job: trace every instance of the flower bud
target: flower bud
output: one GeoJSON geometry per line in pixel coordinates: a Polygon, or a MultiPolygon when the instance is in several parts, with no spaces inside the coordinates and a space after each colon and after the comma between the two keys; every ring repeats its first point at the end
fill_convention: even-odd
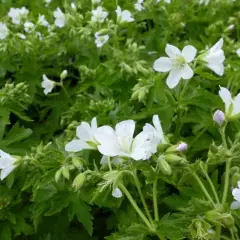
{"type": "Polygon", "coordinates": [[[69,180],[70,176],[69,169],[68,167],[63,167],[62,170],[62,175],[63,175],[65,179],[69,180]]]}
{"type": "Polygon", "coordinates": [[[84,173],[79,173],[81,174],[78,174],[76,178],[74,180],[72,185],[74,189],[75,188],[77,190],[78,190],[84,185],[85,181],[86,178],[84,173]]]}
{"type": "Polygon", "coordinates": [[[83,166],[81,159],[82,158],[77,157],[73,157],[72,159],[72,163],[76,168],[81,169],[83,166]]]}
{"type": "Polygon", "coordinates": [[[60,79],[63,80],[67,77],[68,73],[67,70],[63,70],[60,76],[60,79]]]}
{"type": "Polygon", "coordinates": [[[183,142],[179,144],[176,148],[177,150],[181,152],[187,150],[188,145],[185,143],[183,142]]]}
{"type": "Polygon", "coordinates": [[[225,119],[225,115],[222,111],[218,110],[214,113],[213,118],[213,120],[221,127],[224,122],[225,119]]]}
{"type": "Polygon", "coordinates": [[[121,198],[123,194],[122,193],[120,189],[119,188],[115,188],[112,192],[112,196],[116,198],[121,198]]]}
{"type": "Polygon", "coordinates": [[[172,169],[171,167],[165,159],[162,158],[158,160],[158,165],[160,170],[164,175],[168,175],[168,176],[172,175],[172,169]]]}
{"type": "Polygon", "coordinates": [[[185,162],[186,160],[183,158],[175,154],[168,154],[165,156],[165,160],[169,163],[174,164],[181,164],[185,162]]]}
{"type": "Polygon", "coordinates": [[[55,174],[55,180],[57,183],[62,175],[62,169],[59,169],[55,174]]]}

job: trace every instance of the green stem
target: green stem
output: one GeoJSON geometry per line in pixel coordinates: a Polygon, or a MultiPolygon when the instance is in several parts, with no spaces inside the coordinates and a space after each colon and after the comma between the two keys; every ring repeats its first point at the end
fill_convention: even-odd
{"type": "Polygon", "coordinates": [[[153,184],[153,196],[154,212],[155,220],[158,221],[159,221],[158,205],[157,196],[157,187],[158,181],[156,180],[153,184]]]}
{"type": "Polygon", "coordinates": [[[236,240],[234,234],[233,229],[230,229],[230,233],[231,233],[232,240],[236,240]]]}
{"type": "Polygon", "coordinates": [[[216,200],[219,205],[220,203],[220,201],[218,195],[214,186],[208,174],[209,173],[204,172],[206,178],[211,188],[216,200]]]}
{"type": "Polygon", "coordinates": [[[227,195],[229,186],[229,179],[230,169],[231,163],[231,159],[227,159],[226,162],[225,178],[224,185],[224,191],[223,193],[222,204],[226,204],[225,203],[227,199],[227,195]]]}
{"type": "Polygon", "coordinates": [[[207,198],[212,204],[215,209],[215,205],[211,197],[205,187],[201,180],[196,173],[192,173],[192,174],[198,183],[201,188],[203,192],[207,198]]]}
{"type": "Polygon", "coordinates": [[[166,238],[160,234],[161,233],[156,232],[156,236],[161,240],[166,240],[166,238]]]}
{"type": "Polygon", "coordinates": [[[124,193],[135,210],[149,229],[150,231],[154,232],[155,230],[152,226],[148,219],[146,217],[141,210],[137,205],[137,204],[132,197],[130,193],[125,187],[123,184],[120,184],[119,186],[120,188],[124,193]]]}
{"type": "Polygon", "coordinates": [[[111,161],[110,157],[106,157],[108,158],[108,166],[110,171],[112,171],[112,167],[111,163],[110,159],[111,161]]]}
{"type": "Polygon", "coordinates": [[[73,105],[73,103],[69,95],[66,90],[66,89],[62,83],[60,85],[64,92],[66,96],[67,97],[70,104],[73,105]]]}
{"type": "Polygon", "coordinates": [[[221,238],[221,225],[217,226],[216,227],[216,240],[220,240],[221,238]]]}
{"type": "Polygon", "coordinates": [[[228,146],[227,145],[225,134],[225,132],[226,124],[221,130],[220,128],[220,132],[224,147],[227,149],[228,146]]]}

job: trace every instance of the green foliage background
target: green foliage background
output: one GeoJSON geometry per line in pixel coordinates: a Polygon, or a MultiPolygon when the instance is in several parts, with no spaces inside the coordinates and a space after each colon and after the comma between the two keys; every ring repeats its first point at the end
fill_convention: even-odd
{"type": "MultiPolygon", "coordinates": [[[[72,9],[69,1],[53,0],[47,8],[42,0],[4,0],[0,5],[1,21],[6,22],[11,32],[7,38],[0,41],[0,149],[13,155],[23,156],[23,163],[4,181],[0,182],[0,240],[21,239],[65,239],[76,239],[93,240],[102,239],[115,240],[156,239],[148,231],[125,198],[120,200],[114,199],[106,186],[100,190],[98,185],[103,179],[100,154],[86,151],[76,154],[77,163],[73,161],[72,156],[64,151],[64,145],[75,137],[75,129],[81,121],[90,121],[93,117],[97,117],[99,125],[107,124],[114,125],[121,120],[132,119],[138,121],[138,131],[146,122],[150,122],[153,114],[159,114],[165,132],[173,144],[183,140],[190,146],[186,156],[193,167],[199,170],[196,159],[207,159],[209,147],[214,141],[217,145],[221,145],[221,138],[212,120],[212,114],[217,109],[225,109],[218,95],[219,85],[228,87],[235,96],[240,91],[239,70],[240,62],[236,52],[240,45],[240,2],[228,0],[211,0],[208,6],[200,5],[198,0],[173,0],[171,4],[149,0],[144,1],[145,11],[137,12],[134,8],[135,1],[125,0],[103,0],[101,5],[109,12],[108,20],[102,25],[91,23],[91,11],[93,7],[90,0],[76,0],[77,11],[72,9]],[[152,69],[153,63],[157,58],[165,55],[164,50],[167,42],[181,48],[189,44],[195,46],[199,51],[211,46],[221,38],[224,37],[225,65],[225,74],[221,78],[202,66],[198,66],[185,94],[180,94],[184,81],[172,91],[165,84],[166,74],[158,74],[152,69]],[[48,32],[44,27],[38,27],[43,36],[42,41],[33,33],[26,34],[27,40],[20,39],[16,34],[25,32],[22,26],[13,25],[7,15],[10,8],[24,6],[31,11],[28,17],[35,24],[39,14],[44,14],[50,23],[54,23],[53,12],[59,6],[67,16],[68,22],[62,29],[52,26],[52,31],[48,32]],[[44,95],[41,85],[43,74],[58,82],[60,74],[65,68],[68,72],[68,77],[63,81],[68,96],[61,87],[56,87],[50,95],[44,95]],[[116,2],[124,9],[131,11],[136,21],[119,26],[116,23],[116,2]],[[72,186],[72,182],[82,168],[88,171],[86,183],[82,189],[77,192],[72,186]],[[109,41],[100,49],[96,48],[94,34],[101,29],[110,35],[109,41]],[[236,27],[232,30],[226,29],[232,24],[236,27]],[[60,171],[59,176],[56,182],[56,173],[60,171]]],[[[204,199],[197,183],[193,178],[177,167],[173,168],[174,173],[171,177],[155,176],[150,166],[145,162],[136,164],[141,182],[141,187],[150,209],[152,205],[149,183],[153,181],[152,177],[159,178],[159,208],[161,219],[158,228],[169,239],[192,239],[190,229],[191,222],[211,209],[208,201],[204,199]]],[[[222,192],[221,177],[224,172],[224,167],[219,159],[220,165],[210,165],[210,175],[218,192],[222,192]]],[[[240,120],[230,123],[227,131],[230,139],[239,136],[240,120]]],[[[235,217],[235,231],[240,227],[239,212],[235,217]]],[[[129,189],[134,195],[136,191],[130,184],[129,189]]],[[[229,190],[229,204],[233,200],[229,190]]],[[[224,235],[230,236],[226,228],[224,235]]],[[[126,183],[132,181],[126,177],[126,183]]],[[[239,166],[237,161],[232,165],[239,166]]]]}

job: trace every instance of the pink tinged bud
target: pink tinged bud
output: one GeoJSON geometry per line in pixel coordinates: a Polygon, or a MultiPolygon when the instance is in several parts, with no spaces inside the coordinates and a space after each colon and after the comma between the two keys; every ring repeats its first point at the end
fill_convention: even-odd
{"type": "Polygon", "coordinates": [[[223,112],[219,110],[218,110],[214,113],[213,118],[213,119],[219,126],[223,126],[222,125],[225,119],[225,115],[224,112],[223,112]]]}
{"type": "Polygon", "coordinates": [[[183,142],[179,144],[176,148],[177,150],[181,152],[187,150],[188,145],[185,143],[183,142]]]}

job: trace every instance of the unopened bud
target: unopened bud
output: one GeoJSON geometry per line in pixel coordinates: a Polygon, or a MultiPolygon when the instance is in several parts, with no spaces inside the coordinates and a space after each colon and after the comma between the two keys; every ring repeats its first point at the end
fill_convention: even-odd
{"type": "Polygon", "coordinates": [[[62,169],[59,169],[55,174],[55,181],[58,182],[62,174],[62,169]]]}
{"type": "Polygon", "coordinates": [[[73,165],[77,168],[80,169],[84,166],[83,165],[81,159],[78,157],[73,157],[72,160],[73,165]]]}
{"type": "Polygon", "coordinates": [[[123,194],[122,193],[120,189],[119,188],[115,188],[112,192],[112,196],[116,198],[121,198],[123,194]]]}
{"type": "Polygon", "coordinates": [[[67,70],[63,70],[60,76],[61,80],[63,80],[67,77],[68,73],[67,70]]]}
{"type": "Polygon", "coordinates": [[[68,181],[70,177],[69,168],[67,167],[63,167],[62,170],[62,174],[64,177],[64,179],[65,177],[68,181]]]}
{"type": "Polygon", "coordinates": [[[160,170],[164,175],[168,175],[168,176],[172,175],[172,169],[171,167],[165,159],[161,158],[160,160],[159,158],[158,165],[160,170]]]}
{"type": "Polygon", "coordinates": [[[74,10],[78,9],[77,8],[75,4],[76,3],[71,3],[71,8],[74,10]]]}
{"type": "Polygon", "coordinates": [[[181,152],[187,150],[188,145],[185,143],[183,142],[179,144],[176,148],[177,150],[181,152]]]}
{"type": "Polygon", "coordinates": [[[165,156],[165,160],[169,163],[174,164],[181,164],[185,162],[186,160],[183,158],[175,154],[168,154],[165,156]]]}
{"type": "Polygon", "coordinates": [[[223,126],[221,125],[223,124],[225,119],[225,115],[222,111],[218,110],[214,113],[213,118],[213,119],[219,126],[223,126]]]}
{"type": "Polygon", "coordinates": [[[72,185],[73,187],[74,188],[78,190],[84,185],[85,181],[86,178],[84,173],[79,173],[81,174],[78,174],[76,178],[74,180],[72,185]]]}

